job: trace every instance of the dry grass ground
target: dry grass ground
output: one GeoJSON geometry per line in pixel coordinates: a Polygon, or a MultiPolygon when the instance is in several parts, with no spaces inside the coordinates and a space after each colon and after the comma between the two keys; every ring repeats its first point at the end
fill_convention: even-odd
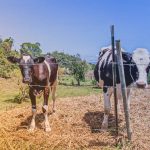
{"type": "Polygon", "coordinates": [[[30,105],[20,108],[16,108],[0,113],[0,149],[31,150],[29,149],[44,150],[79,150],[83,149],[90,150],[126,149],[133,149],[146,150],[150,149],[150,103],[149,90],[134,90],[132,95],[131,114],[132,125],[133,133],[133,138],[132,143],[128,144],[124,142],[125,136],[125,132],[121,131],[124,129],[124,122],[122,117],[120,123],[120,134],[118,138],[116,138],[114,132],[114,119],[113,115],[110,116],[109,121],[109,132],[101,132],[100,129],[103,117],[103,105],[100,96],[94,95],[80,97],[70,98],[62,98],[57,101],[57,111],[55,114],[51,114],[51,104],[50,102],[49,116],[49,120],[52,130],[51,132],[45,134],[43,127],[43,123],[44,119],[41,113],[41,107],[42,106],[38,105],[38,110],[36,119],[36,123],[37,127],[35,133],[29,133],[27,129],[31,119],[30,105]],[[120,142],[116,145],[116,141],[119,139],[120,142]]]}

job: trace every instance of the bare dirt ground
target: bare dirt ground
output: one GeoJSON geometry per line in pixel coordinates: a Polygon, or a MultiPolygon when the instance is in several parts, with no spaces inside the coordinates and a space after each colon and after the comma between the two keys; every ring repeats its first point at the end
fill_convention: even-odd
{"type": "Polygon", "coordinates": [[[16,108],[0,113],[0,149],[31,150],[29,149],[44,150],[80,150],[84,149],[88,150],[115,149],[133,149],[146,150],[150,149],[150,90],[134,90],[131,97],[132,101],[131,106],[131,119],[133,134],[131,143],[126,143],[125,137],[126,133],[124,130],[124,121],[123,117],[119,119],[120,124],[119,137],[115,138],[114,129],[115,120],[113,115],[110,116],[109,121],[109,128],[108,132],[101,132],[100,128],[102,123],[103,115],[103,99],[102,95],[101,98],[95,95],[81,97],[69,98],[57,99],[57,111],[55,114],[51,114],[51,104],[50,102],[49,116],[49,120],[52,130],[51,132],[47,133],[44,132],[44,118],[41,112],[41,106],[38,106],[38,110],[36,118],[36,129],[34,133],[30,133],[27,129],[31,119],[31,110],[30,106],[25,107],[21,108],[16,108]]]}

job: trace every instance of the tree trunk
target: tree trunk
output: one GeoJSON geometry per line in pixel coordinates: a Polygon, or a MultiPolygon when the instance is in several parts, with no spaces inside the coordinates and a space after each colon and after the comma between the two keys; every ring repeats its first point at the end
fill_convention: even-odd
{"type": "Polygon", "coordinates": [[[78,78],[77,83],[79,87],[80,85],[80,80],[78,78]]]}

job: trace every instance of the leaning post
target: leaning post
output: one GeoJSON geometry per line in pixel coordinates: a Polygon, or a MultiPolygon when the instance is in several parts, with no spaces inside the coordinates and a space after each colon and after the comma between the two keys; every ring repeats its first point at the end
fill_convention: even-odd
{"type": "Polygon", "coordinates": [[[120,40],[117,40],[116,42],[117,58],[117,62],[119,70],[119,73],[121,86],[123,101],[124,109],[125,117],[127,132],[128,139],[130,142],[131,138],[131,133],[132,135],[130,124],[130,117],[128,105],[127,98],[126,82],[125,81],[124,68],[123,64],[122,53],[120,44],[120,40]]]}
{"type": "Polygon", "coordinates": [[[114,25],[112,25],[111,28],[111,39],[112,53],[112,67],[113,79],[113,83],[114,97],[114,105],[115,119],[116,134],[118,137],[118,114],[117,103],[118,105],[117,95],[116,80],[116,61],[115,52],[115,48],[114,33],[114,25]]]}

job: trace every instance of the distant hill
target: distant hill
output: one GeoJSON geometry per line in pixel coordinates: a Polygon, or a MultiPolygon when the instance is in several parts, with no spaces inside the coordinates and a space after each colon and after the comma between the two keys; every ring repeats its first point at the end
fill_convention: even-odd
{"type": "Polygon", "coordinates": [[[86,61],[90,64],[92,64],[96,65],[97,61],[86,61]]]}

